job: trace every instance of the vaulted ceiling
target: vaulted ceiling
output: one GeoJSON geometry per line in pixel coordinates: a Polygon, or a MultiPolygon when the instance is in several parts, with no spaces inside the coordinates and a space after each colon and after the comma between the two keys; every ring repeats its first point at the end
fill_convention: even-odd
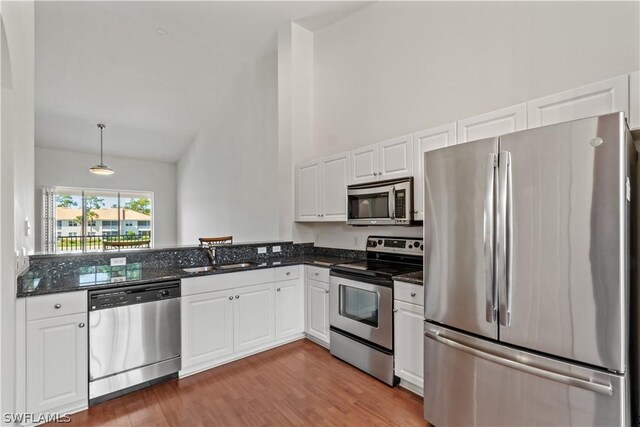
{"type": "Polygon", "coordinates": [[[276,52],[277,28],[289,21],[294,21],[314,31],[355,12],[371,2],[306,2],[302,1],[212,2],[199,1],[67,2],[36,2],[36,146],[91,153],[99,152],[99,134],[96,123],[105,123],[105,154],[175,163],[197,134],[208,114],[215,109],[225,89],[245,66],[261,57],[276,52]]]}

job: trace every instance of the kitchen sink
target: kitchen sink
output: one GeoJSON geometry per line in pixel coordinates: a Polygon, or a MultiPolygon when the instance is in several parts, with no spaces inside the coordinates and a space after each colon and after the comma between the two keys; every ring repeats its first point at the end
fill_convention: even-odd
{"type": "Polygon", "coordinates": [[[188,273],[197,273],[208,272],[214,270],[215,268],[214,266],[209,265],[207,266],[193,267],[187,268],[185,268],[182,270],[188,273]]]}
{"type": "Polygon", "coordinates": [[[243,268],[258,265],[254,262],[244,262],[240,263],[228,264],[222,265],[220,265],[216,268],[221,269],[226,269],[243,268]]]}

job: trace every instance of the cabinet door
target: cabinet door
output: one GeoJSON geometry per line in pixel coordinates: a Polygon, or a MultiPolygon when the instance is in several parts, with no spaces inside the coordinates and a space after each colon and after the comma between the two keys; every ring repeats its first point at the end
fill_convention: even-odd
{"type": "Polygon", "coordinates": [[[328,345],[329,341],[329,284],[324,283],[313,280],[307,280],[307,333],[312,336],[328,345]]]}
{"type": "Polygon", "coordinates": [[[528,128],[532,128],[620,111],[625,112],[625,116],[629,118],[629,75],[619,77],[584,86],[527,102],[528,116],[528,128]]]}
{"type": "Polygon", "coordinates": [[[629,86],[629,92],[630,96],[629,103],[629,126],[631,130],[640,128],[640,71],[636,71],[630,75],[629,86]]]}
{"type": "Polygon", "coordinates": [[[259,285],[244,288],[236,289],[234,299],[235,303],[234,312],[234,351],[237,352],[245,350],[268,343],[275,340],[275,306],[274,283],[259,285]]]}
{"type": "Polygon", "coordinates": [[[27,322],[27,359],[26,363],[27,385],[27,411],[34,413],[46,412],[52,409],[76,403],[86,402],[88,398],[88,352],[87,317],[86,313],[77,314],[31,321],[27,322]]]}
{"type": "Polygon", "coordinates": [[[322,194],[322,221],[346,221],[346,188],[348,179],[349,161],[349,153],[345,153],[327,158],[322,161],[322,178],[321,182],[322,194]]]}
{"type": "Polygon", "coordinates": [[[296,210],[296,221],[302,222],[305,221],[320,221],[320,195],[319,191],[320,187],[320,163],[315,162],[297,166],[296,169],[296,192],[295,196],[296,210]]]}
{"type": "Polygon", "coordinates": [[[413,135],[407,135],[379,143],[379,177],[384,180],[405,177],[413,175],[413,135]]]}
{"type": "Polygon", "coordinates": [[[377,180],[379,171],[378,162],[378,144],[374,144],[354,150],[350,153],[351,163],[351,177],[350,184],[356,184],[369,182],[377,180]]]}
{"type": "Polygon", "coordinates": [[[395,372],[396,376],[421,388],[423,387],[423,330],[424,324],[423,311],[423,307],[419,305],[406,303],[398,300],[394,301],[395,322],[394,326],[395,330],[394,336],[395,358],[395,372]]]}
{"type": "Polygon", "coordinates": [[[523,103],[514,106],[473,117],[466,119],[457,122],[457,143],[463,143],[480,139],[494,137],[527,129],[527,105],[523,103]]]}
{"type": "Polygon", "coordinates": [[[456,122],[422,131],[414,134],[414,216],[414,220],[424,220],[424,209],[423,203],[424,197],[424,186],[423,182],[424,176],[424,153],[430,151],[452,145],[456,144],[456,122]]]}
{"type": "Polygon", "coordinates": [[[289,281],[276,282],[276,298],[275,302],[276,306],[276,339],[286,338],[286,337],[302,333],[304,330],[304,317],[303,319],[304,306],[302,280],[287,280],[289,281]]]}
{"type": "Polygon", "coordinates": [[[182,367],[186,368],[218,359],[233,353],[233,291],[221,291],[182,297],[181,302],[182,367]]]}

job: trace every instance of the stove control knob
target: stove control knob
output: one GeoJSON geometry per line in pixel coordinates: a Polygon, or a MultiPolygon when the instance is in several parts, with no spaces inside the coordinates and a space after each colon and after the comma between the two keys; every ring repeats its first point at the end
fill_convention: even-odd
{"type": "Polygon", "coordinates": [[[417,249],[420,245],[420,242],[416,241],[414,244],[414,245],[417,249]]]}
{"type": "Polygon", "coordinates": [[[383,244],[383,242],[380,238],[377,243],[381,245],[383,244]]]}
{"type": "Polygon", "coordinates": [[[370,246],[373,247],[377,247],[377,242],[373,241],[370,246]]]}
{"type": "Polygon", "coordinates": [[[420,250],[423,250],[423,245],[420,245],[420,250]]]}
{"type": "Polygon", "coordinates": [[[412,249],[414,247],[410,244],[408,247],[408,249],[412,249]]]}

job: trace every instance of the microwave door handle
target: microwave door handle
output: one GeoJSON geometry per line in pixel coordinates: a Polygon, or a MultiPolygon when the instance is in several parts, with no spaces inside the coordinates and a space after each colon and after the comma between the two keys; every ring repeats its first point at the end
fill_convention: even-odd
{"type": "Polygon", "coordinates": [[[396,196],[396,190],[394,185],[391,189],[391,197],[389,203],[390,215],[390,219],[395,219],[395,206],[396,200],[395,202],[396,196]]]}

